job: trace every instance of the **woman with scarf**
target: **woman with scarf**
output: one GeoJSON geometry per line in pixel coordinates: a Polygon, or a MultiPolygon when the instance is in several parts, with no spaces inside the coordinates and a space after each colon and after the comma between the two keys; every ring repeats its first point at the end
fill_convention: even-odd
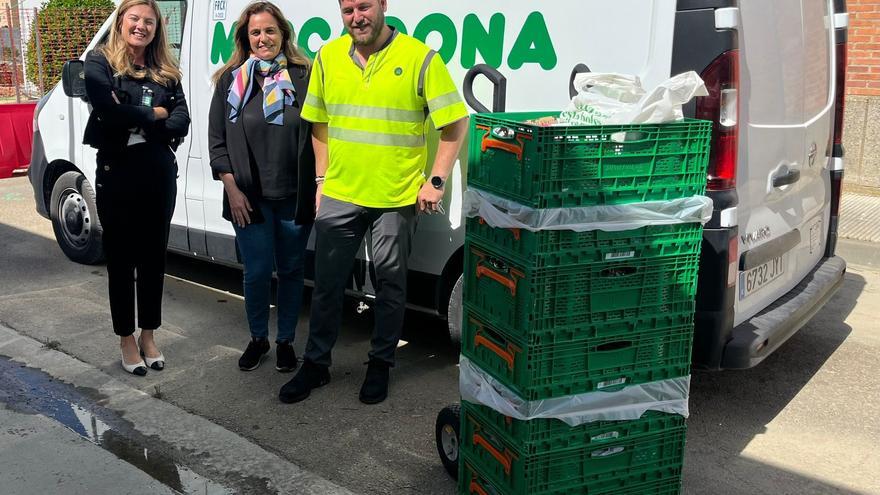
{"type": "Polygon", "coordinates": [[[163,370],[166,359],[155,344],[154,331],[160,327],[166,252],[172,215],[175,207],[177,166],[174,150],[189,130],[190,118],[181,82],[182,74],[167,42],[165,21],[155,0],[123,0],[117,9],[107,42],[88,53],[84,63],[86,95],[93,108],[84,133],[84,143],[97,149],[96,194],[98,216],[103,228],[103,246],[107,261],[110,309],[114,333],[120,337],[123,369],[135,375],[145,376],[148,369],[163,370]],[[135,340],[135,313],[141,332],[135,340]]]}
{"type": "Polygon", "coordinates": [[[300,111],[307,92],[310,62],[294,45],[294,34],[280,9],[270,2],[256,2],[247,6],[236,23],[234,52],[227,64],[214,75],[215,88],[209,115],[209,141],[211,165],[214,178],[224,184],[223,217],[232,222],[244,271],[243,280],[246,313],[251,339],[239,360],[239,368],[247,372],[256,369],[270,349],[268,329],[271,285],[273,268],[277,274],[277,301],[276,370],[288,373],[296,368],[297,359],[292,345],[303,293],[305,251],[315,213],[315,170],[310,124],[300,119],[300,111]]]}

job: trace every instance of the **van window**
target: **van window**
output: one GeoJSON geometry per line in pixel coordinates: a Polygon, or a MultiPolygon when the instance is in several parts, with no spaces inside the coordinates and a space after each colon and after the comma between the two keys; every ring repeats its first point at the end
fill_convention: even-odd
{"type": "Polygon", "coordinates": [[[742,76],[750,91],[748,99],[750,122],[760,125],[797,125],[812,119],[826,107],[830,100],[831,67],[829,45],[831,41],[829,2],[825,0],[775,0],[771,2],[742,2],[741,7],[744,72],[742,76]]]}
{"type": "Polygon", "coordinates": [[[183,36],[186,4],[186,0],[158,0],[158,5],[165,22],[167,34],[167,40],[175,57],[179,60],[183,36]]]}

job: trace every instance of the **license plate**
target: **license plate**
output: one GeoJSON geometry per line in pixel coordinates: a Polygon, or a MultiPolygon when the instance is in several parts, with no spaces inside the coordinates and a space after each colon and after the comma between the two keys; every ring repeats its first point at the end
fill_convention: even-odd
{"type": "Polygon", "coordinates": [[[773,281],[783,275],[785,271],[785,256],[780,256],[752,269],[740,273],[739,288],[739,300],[744,299],[768,285],[773,281]]]}

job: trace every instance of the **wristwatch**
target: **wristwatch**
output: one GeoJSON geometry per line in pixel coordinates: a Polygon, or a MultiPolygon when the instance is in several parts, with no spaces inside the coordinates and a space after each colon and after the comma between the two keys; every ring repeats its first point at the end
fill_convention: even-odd
{"type": "Polygon", "coordinates": [[[440,190],[444,188],[445,182],[440,176],[432,176],[430,180],[431,184],[435,189],[440,190]]]}

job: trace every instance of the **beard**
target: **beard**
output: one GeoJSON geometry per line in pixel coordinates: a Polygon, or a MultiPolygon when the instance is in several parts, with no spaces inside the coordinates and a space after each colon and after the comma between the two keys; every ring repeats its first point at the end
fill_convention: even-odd
{"type": "Polygon", "coordinates": [[[384,25],[384,16],[369,24],[370,31],[366,33],[366,37],[359,37],[355,35],[356,26],[351,26],[348,31],[350,36],[352,39],[354,44],[358,46],[369,46],[375,43],[382,34],[384,25]]]}

